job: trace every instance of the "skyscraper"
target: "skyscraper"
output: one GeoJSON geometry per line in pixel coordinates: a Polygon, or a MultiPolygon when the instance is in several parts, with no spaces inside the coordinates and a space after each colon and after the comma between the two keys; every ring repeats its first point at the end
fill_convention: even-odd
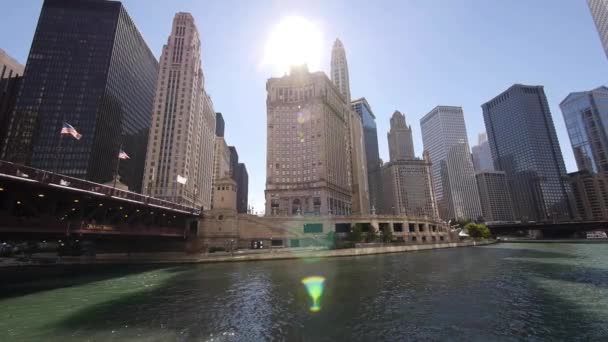
{"type": "Polygon", "coordinates": [[[474,171],[469,148],[463,111],[461,107],[445,106],[437,106],[420,120],[424,149],[429,155],[432,166],[432,180],[441,218],[447,220],[453,218],[462,218],[477,219],[482,213],[474,171]]]}
{"type": "Polygon", "coordinates": [[[347,143],[347,150],[351,163],[349,170],[351,182],[352,194],[352,212],[356,214],[368,214],[370,209],[369,202],[369,191],[367,165],[366,159],[362,118],[356,112],[352,110],[350,99],[349,73],[344,46],[337,38],[332,49],[331,64],[331,75],[332,81],[342,96],[347,109],[346,119],[349,129],[350,140],[347,143]]]}
{"type": "Polygon", "coordinates": [[[572,216],[569,196],[569,188],[565,182],[566,171],[546,97],[542,86],[531,86],[515,84],[493,99],[482,105],[484,119],[495,167],[500,171],[505,171],[511,195],[516,219],[529,220],[557,220],[568,219],[572,216]]]}
{"type": "Polygon", "coordinates": [[[493,171],[494,169],[492,157],[490,147],[488,142],[486,133],[480,133],[478,136],[478,143],[471,148],[472,152],[471,154],[474,168],[476,172],[487,171],[493,171]]]}
{"type": "Polygon", "coordinates": [[[239,157],[235,146],[228,146],[229,152],[229,172],[231,177],[236,181],[236,172],[239,162],[239,157]]]}
{"type": "Polygon", "coordinates": [[[16,102],[19,89],[21,85],[24,67],[11,57],[4,52],[4,50],[0,49],[0,156],[4,145],[11,116],[13,113],[16,102]]]}
{"type": "Polygon", "coordinates": [[[476,173],[476,178],[478,187],[483,216],[486,221],[509,221],[514,220],[511,197],[508,188],[505,173],[500,171],[484,171],[476,173]]]}
{"type": "Polygon", "coordinates": [[[406,126],[405,116],[396,110],[391,119],[391,127],[387,136],[391,158],[390,162],[383,165],[381,169],[383,189],[381,197],[380,213],[385,214],[425,217],[436,219],[439,217],[437,205],[432,186],[431,173],[431,163],[427,160],[417,159],[414,154],[411,127],[406,126]]]}
{"type": "Polygon", "coordinates": [[[561,109],[577,164],[578,170],[587,170],[593,173],[603,171],[608,171],[608,87],[602,86],[590,91],[578,92],[570,93],[560,104],[561,109]]]}
{"type": "Polygon", "coordinates": [[[605,52],[608,58],[608,0],[587,0],[591,13],[603,47],[605,52]]]}
{"type": "Polygon", "coordinates": [[[7,144],[3,150],[4,159],[101,183],[112,181],[120,147],[131,157],[128,161],[120,163],[120,180],[132,190],[140,192],[157,75],[158,63],[131,19],[120,2],[98,1],[45,0],[42,9],[29,55],[21,89],[8,129],[7,144]],[[83,137],[79,140],[60,137],[60,131],[65,121],[76,128],[83,137]]]}
{"type": "Polygon", "coordinates": [[[411,127],[406,124],[405,116],[398,111],[395,111],[390,120],[390,130],[387,134],[389,149],[389,153],[390,161],[403,160],[410,160],[415,158],[411,127]]]}
{"type": "Polygon", "coordinates": [[[587,170],[580,171],[568,174],[568,181],[572,189],[574,201],[574,214],[575,218],[587,221],[596,221],[608,219],[608,173],[603,171],[593,173],[587,170]]]}
{"type": "Polygon", "coordinates": [[[352,194],[350,169],[351,164],[348,146],[350,138],[348,116],[352,111],[346,104],[343,97],[335,86],[323,72],[310,73],[306,66],[292,67],[290,74],[279,78],[270,78],[266,83],[267,97],[267,132],[266,215],[330,214],[337,215],[346,215],[352,212],[352,194]]]}
{"type": "Polygon", "coordinates": [[[18,76],[22,76],[24,72],[24,66],[7,54],[4,50],[0,49],[0,79],[13,78],[18,76]]]}
{"type": "Polygon", "coordinates": [[[337,87],[339,91],[344,97],[347,103],[351,102],[349,74],[348,66],[344,47],[340,39],[336,39],[333,45],[331,56],[331,79],[337,87]]]}
{"type": "Polygon", "coordinates": [[[162,51],[160,69],[153,115],[153,129],[148,145],[148,153],[146,163],[146,180],[150,185],[147,192],[156,197],[205,208],[211,208],[212,180],[213,176],[216,122],[216,116],[211,99],[205,90],[201,59],[201,46],[199,34],[192,14],[179,12],[175,15],[170,36],[162,51]],[[185,184],[176,182],[178,175],[187,179],[185,184]]]}
{"type": "Polygon", "coordinates": [[[237,167],[235,172],[236,176],[237,190],[237,213],[247,213],[248,205],[248,173],[246,167],[244,163],[239,163],[237,167]]]}
{"type": "Polygon", "coordinates": [[[369,193],[369,208],[377,212],[381,212],[381,201],[380,197],[382,193],[382,181],[380,169],[382,162],[379,155],[378,140],[376,124],[374,115],[369,104],[365,98],[361,98],[351,102],[352,108],[358,113],[362,120],[363,128],[363,135],[367,167],[367,174],[369,193]]]}
{"type": "Polygon", "coordinates": [[[225,124],[222,113],[217,112],[216,114],[216,118],[215,135],[219,137],[224,137],[225,128],[225,124]]]}

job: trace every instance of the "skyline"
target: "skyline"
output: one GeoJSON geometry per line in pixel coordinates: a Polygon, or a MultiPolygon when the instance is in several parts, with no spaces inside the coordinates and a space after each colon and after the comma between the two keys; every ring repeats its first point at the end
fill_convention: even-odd
{"type": "MultiPolygon", "coordinates": [[[[607,62],[586,3],[564,3],[559,9],[547,1],[535,3],[486,4],[480,1],[467,1],[439,6],[416,1],[376,7],[361,3],[334,2],[329,4],[316,1],[306,6],[293,2],[265,1],[272,6],[245,4],[235,1],[201,4],[191,0],[146,7],[142,1],[127,0],[122,2],[154,54],[158,58],[171,26],[173,14],[180,11],[192,12],[202,37],[202,59],[206,77],[205,84],[217,110],[225,115],[227,140],[238,149],[241,160],[248,165],[250,176],[250,203],[258,211],[264,207],[265,159],[264,143],[266,139],[265,83],[268,78],[278,75],[270,68],[261,65],[266,40],[274,27],[284,16],[297,15],[319,24],[323,33],[322,70],[329,76],[331,46],[336,37],[344,43],[349,66],[352,99],[366,97],[376,115],[381,159],[388,161],[388,145],[384,137],[389,127],[389,118],[395,110],[401,111],[412,126],[416,156],[423,155],[419,119],[437,105],[463,106],[469,140],[474,143],[478,133],[485,131],[480,106],[513,84],[518,83],[544,85],[568,173],[577,170],[559,104],[570,92],[590,90],[602,85],[605,80],[601,73],[607,62]],[[362,19],[372,24],[366,26],[359,24],[362,19]],[[367,8],[357,13],[352,8],[367,8]]],[[[7,19],[0,23],[1,48],[24,64],[30,47],[42,1],[8,5],[7,19]]]]}

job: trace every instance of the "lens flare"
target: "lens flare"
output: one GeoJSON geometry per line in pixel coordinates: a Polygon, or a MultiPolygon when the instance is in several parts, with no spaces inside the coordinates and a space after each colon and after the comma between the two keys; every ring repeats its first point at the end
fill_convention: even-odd
{"type": "Polygon", "coordinates": [[[304,278],[301,282],[305,286],[307,291],[313,302],[309,310],[312,312],[317,312],[321,310],[320,304],[320,300],[323,293],[324,288],[324,284],[325,278],[320,276],[312,276],[304,278]]]}

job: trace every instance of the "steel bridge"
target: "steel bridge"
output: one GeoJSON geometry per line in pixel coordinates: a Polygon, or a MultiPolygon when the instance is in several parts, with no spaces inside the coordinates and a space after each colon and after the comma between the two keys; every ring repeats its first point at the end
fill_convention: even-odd
{"type": "Polygon", "coordinates": [[[134,236],[186,238],[197,233],[197,222],[201,212],[200,208],[194,208],[154,198],[108,186],[0,160],[0,235],[55,236],[61,235],[92,236],[134,236]]]}
{"type": "Polygon", "coordinates": [[[512,234],[519,232],[534,231],[541,232],[544,236],[549,237],[551,236],[560,237],[579,235],[583,234],[584,232],[597,230],[608,231],[608,221],[563,221],[561,222],[493,222],[487,223],[488,227],[494,235],[512,234]]]}

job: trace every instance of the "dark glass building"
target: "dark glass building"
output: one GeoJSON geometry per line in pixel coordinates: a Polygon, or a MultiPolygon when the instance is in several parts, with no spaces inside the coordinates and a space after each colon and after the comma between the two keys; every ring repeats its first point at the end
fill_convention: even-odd
{"type": "Polygon", "coordinates": [[[237,194],[237,213],[247,213],[248,207],[248,173],[246,167],[244,163],[239,163],[236,170],[237,194]]]}
{"type": "Polygon", "coordinates": [[[216,112],[216,120],[215,135],[218,137],[224,137],[225,129],[225,123],[223,117],[223,116],[220,112],[216,112]]]}
{"type": "Polygon", "coordinates": [[[239,162],[238,161],[239,157],[236,149],[235,146],[228,146],[228,147],[230,154],[230,175],[232,179],[238,182],[237,179],[237,170],[239,162]]]}
{"type": "Polygon", "coordinates": [[[370,205],[370,209],[374,208],[377,213],[383,212],[381,200],[382,188],[381,162],[379,154],[377,130],[375,120],[375,116],[372,111],[370,106],[364,97],[351,102],[352,108],[361,116],[363,125],[363,136],[367,161],[368,181],[370,205]]]}
{"type": "Polygon", "coordinates": [[[1,153],[6,159],[40,168],[101,183],[112,181],[120,145],[131,158],[120,163],[119,178],[134,191],[140,191],[157,76],[158,63],[133,22],[120,2],[96,0],[45,0],[42,9],[27,62],[21,91],[9,126],[7,144],[1,153]],[[82,136],[81,141],[68,137],[61,138],[59,133],[64,121],[75,127],[82,136]]]}
{"type": "Polygon", "coordinates": [[[497,169],[505,172],[512,199],[516,219],[525,220],[544,221],[565,220],[572,218],[572,209],[570,199],[570,189],[565,181],[566,171],[552,118],[544,91],[542,86],[531,86],[516,84],[490,101],[482,105],[485,124],[494,164],[497,169]]]}
{"type": "Polygon", "coordinates": [[[22,77],[18,76],[19,77],[4,78],[0,78],[0,150],[1,152],[4,146],[10,120],[12,113],[13,113],[20,85],[22,81],[22,77]]]}

